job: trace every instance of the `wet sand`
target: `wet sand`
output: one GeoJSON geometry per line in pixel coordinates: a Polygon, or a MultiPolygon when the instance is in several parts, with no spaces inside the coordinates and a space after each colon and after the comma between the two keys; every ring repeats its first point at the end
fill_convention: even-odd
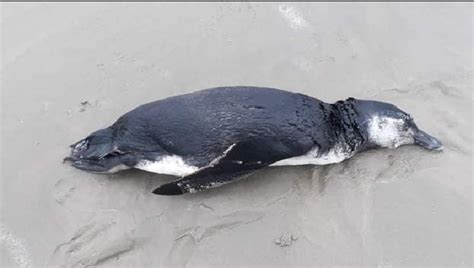
{"type": "Polygon", "coordinates": [[[365,266],[398,267],[419,266],[472,267],[472,214],[473,210],[472,179],[473,110],[472,4],[375,4],[246,3],[170,4],[91,4],[32,4],[2,4],[1,179],[0,251],[2,267],[40,267],[58,265],[81,267],[90,265],[134,267],[159,266],[219,267],[256,266],[365,266]],[[170,96],[221,85],[249,85],[275,87],[307,94],[329,102],[350,97],[389,101],[410,112],[418,125],[444,142],[444,152],[433,153],[411,145],[392,150],[368,151],[342,163],[323,167],[308,166],[268,168],[244,180],[207,192],[176,197],[157,196],[150,193],[155,187],[174,178],[133,170],[110,175],[88,174],[60,162],[69,153],[68,146],[96,129],[106,127],[122,114],[140,104],[170,96]]]}

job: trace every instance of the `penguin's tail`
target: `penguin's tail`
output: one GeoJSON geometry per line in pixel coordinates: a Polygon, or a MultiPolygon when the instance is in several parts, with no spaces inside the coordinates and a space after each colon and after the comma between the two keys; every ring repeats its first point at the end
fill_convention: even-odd
{"type": "Polygon", "coordinates": [[[91,134],[87,137],[71,145],[71,155],[63,159],[66,161],[70,161],[74,167],[91,172],[107,172],[117,165],[122,164],[120,159],[121,153],[117,149],[114,143],[113,130],[109,128],[105,128],[97,131],[91,134]]]}

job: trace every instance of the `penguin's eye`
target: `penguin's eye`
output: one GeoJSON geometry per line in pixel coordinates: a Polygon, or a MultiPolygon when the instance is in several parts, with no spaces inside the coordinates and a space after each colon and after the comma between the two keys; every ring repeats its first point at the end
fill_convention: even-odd
{"type": "Polygon", "coordinates": [[[383,118],[384,119],[381,119],[378,123],[378,127],[381,131],[384,127],[385,125],[386,127],[387,121],[387,120],[383,118]]]}

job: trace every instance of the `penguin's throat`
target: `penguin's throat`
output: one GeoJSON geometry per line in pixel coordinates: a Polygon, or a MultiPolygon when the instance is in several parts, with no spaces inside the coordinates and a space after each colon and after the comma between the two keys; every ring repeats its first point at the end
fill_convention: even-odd
{"type": "Polygon", "coordinates": [[[333,104],[332,105],[332,111],[329,119],[331,126],[332,134],[335,138],[335,146],[342,147],[345,152],[352,153],[361,150],[364,146],[367,140],[367,135],[365,131],[361,130],[358,113],[354,106],[353,99],[349,99],[345,101],[339,101],[333,104]]]}

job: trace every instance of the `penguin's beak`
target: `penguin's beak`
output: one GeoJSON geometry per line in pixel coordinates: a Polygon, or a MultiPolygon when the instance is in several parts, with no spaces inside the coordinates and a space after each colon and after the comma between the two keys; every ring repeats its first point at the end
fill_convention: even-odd
{"type": "Polygon", "coordinates": [[[417,130],[413,136],[415,144],[419,145],[427,149],[432,150],[438,150],[438,151],[443,149],[443,145],[441,141],[421,130],[417,130]]]}

